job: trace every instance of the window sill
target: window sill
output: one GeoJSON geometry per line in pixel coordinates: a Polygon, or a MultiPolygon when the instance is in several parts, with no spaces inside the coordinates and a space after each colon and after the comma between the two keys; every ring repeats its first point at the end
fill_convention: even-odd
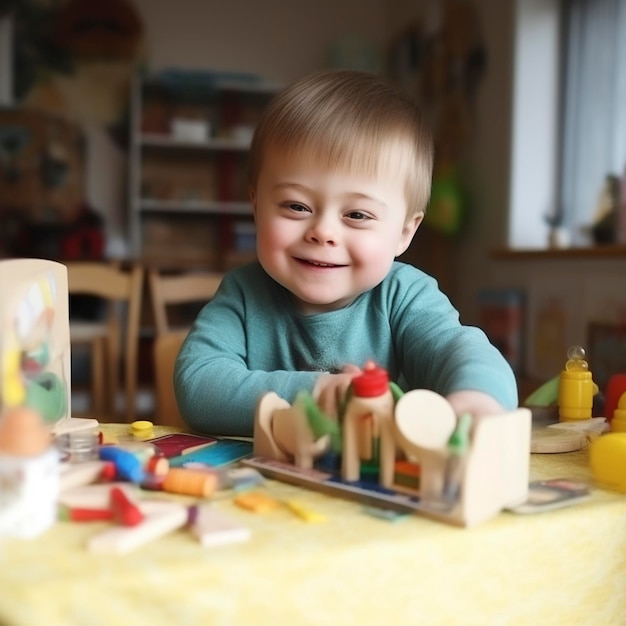
{"type": "Polygon", "coordinates": [[[545,249],[523,249],[501,248],[492,250],[490,254],[492,258],[504,260],[534,260],[553,259],[557,260],[572,259],[580,259],[584,260],[599,259],[615,259],[626,258],[626,245],[620,244],[614,244],[592,247],[581,247],[545,249]]]}

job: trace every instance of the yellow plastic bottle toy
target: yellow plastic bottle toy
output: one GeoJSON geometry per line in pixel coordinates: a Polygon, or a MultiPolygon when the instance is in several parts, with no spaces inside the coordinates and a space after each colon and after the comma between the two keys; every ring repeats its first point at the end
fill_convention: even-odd
{"type": "Polygon", "coordinates": [[[611,423],[611,430],[614,432],[622,432],[626,433],[626,392],[620,396],[617,407],[614,411],[611,423]]]}
{"type": "Polygon", "coordinates": [[[592,375],[585,357],[585,350],[579,346],[573,346],[568,349],[567,355],[568,359],[563,370],[560,375],[558,393],[559,421],[569,421],[591,419],[592,415],[593,396],[598,393],[598,388],[592,379],[592,375]]]}
{"type": "Polygon", "coordinates": [[[589,451],[590,468],[595,481],[604,487],[626,493],[626,432],[615,432],[602,435],[592,442],[589,451]]]}

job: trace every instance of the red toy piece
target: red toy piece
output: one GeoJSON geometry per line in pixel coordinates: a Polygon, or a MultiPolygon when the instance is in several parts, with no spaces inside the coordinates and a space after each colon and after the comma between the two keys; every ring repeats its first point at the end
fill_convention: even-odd
{"type": "Polygon", "coordinates": [[[113,513],[113,518],[116,523],[126,526],[135,526],[144,520],[144,516],[140,509],[128,497],[120,487],[112,487],[110,494],[110,507],[113,513]]]}
{"type": "Polygon", "coordinates": [[[386,393],[389,389],[389,381],[388,374],[386,370],[377,366],[373,361],[368,361],[365,366],[362,374],[352,380],[352,388],[355,396],[362,398],[372,398],[380,396],[386,393]]]}
{"type": "Polygon", "coordinates": [[[626,374],[617,374],[610,377],[607,386],[605,394],[604,416],[606,417],[609,422],[613,419],[614,413],[618,406],[619,400],[622,394],[626,393],[626,374]]]}

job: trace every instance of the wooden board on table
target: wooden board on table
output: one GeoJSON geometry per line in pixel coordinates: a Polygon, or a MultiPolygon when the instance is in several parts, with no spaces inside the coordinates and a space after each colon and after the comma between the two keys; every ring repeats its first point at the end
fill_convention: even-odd
{"type": "Polygon", "coordinates": [[[532,430],[531,436],[530,453],[541,453],[545,454],[570,452],[582,449],[587,444],[587,438],[584,433],[556,429],[554,428],[541,428],[532,430]]]}

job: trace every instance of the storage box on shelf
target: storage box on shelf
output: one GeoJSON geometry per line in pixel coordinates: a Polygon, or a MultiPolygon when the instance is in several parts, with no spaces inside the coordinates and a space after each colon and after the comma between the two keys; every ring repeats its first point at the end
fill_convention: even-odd
{"type": "Polygon", "coordinates": [[[252,75],[205,72],[164,72],[158,75],[137,77],[133,91],[131,148],[130,211],[130,229],[134,255],[145,261],[170,267],[195,264],[224,271],[254,258],[254,246],[250,247],[252,212],[248,199],[246,173],[248,152],[254,128],[265,106],[280,87],[266,82],[252,75]]]}

